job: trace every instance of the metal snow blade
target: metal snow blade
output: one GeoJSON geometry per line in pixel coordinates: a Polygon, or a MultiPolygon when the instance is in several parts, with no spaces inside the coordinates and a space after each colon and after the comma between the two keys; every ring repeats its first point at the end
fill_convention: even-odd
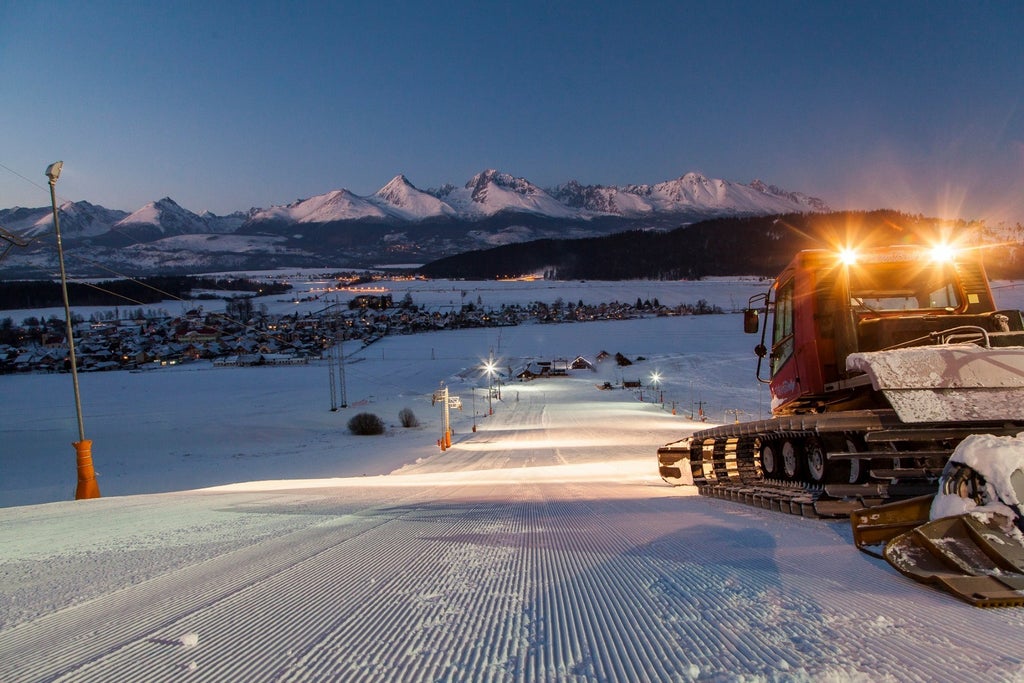
{"type": "MultiPolygon", "coordinates": [[[[996,521],[984,521],[976,515],[967,514],[927,521],[932,495],[859,510],[851,514],[854,540],[858,548],[873,555],[882,557],[901,573],[917,581],[944,590],[973,605],[983,607],[1024,606],[1024,545],[1003,531],[996,521]],[[882,543],[885,547],[880,556],[870,548],[882,543]]],[[[984,519],[995,520],[995,516],[989,515],[984,519]]]]}
{"type": "Polygon", "coordinates": [[[1017,606],[1024,605],[1024,546],[1003,532],[995,522],[982,522],[976,515],[965,514],[931,521],[895,538],[886,544],[884,555],[886,560],[900,572],[918,581],[936,586],[976,606],[986,607],[1017,606]]]}
{"type": "Polygon", "coordinates": [[[884,558],[883,551],[886,543],[896,537],[928,522],[934,493],[895,502],[859,509],[850,514],[854,540],[857,548],[875,557],[884,558]]]}

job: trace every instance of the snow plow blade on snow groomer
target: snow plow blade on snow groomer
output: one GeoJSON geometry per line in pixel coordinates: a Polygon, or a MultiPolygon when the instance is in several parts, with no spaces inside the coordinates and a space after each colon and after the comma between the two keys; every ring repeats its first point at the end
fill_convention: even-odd
{"type": "Polygon", "coordinates": [[[1024,545],[1014,538],[996,518],[966,514],[930,520],[928,513],[933,496],[925,496],[855,511],[851,516],[855,542],[858,548],[872,555],[882,557],[903,574],[917,581],[944,590],[973,605],[983,607],[1024,606],[1024,545]],[[918,499],[925,502],[923,515],[915,519],[912,512],[904,507],[918,508],[918,499]]]}

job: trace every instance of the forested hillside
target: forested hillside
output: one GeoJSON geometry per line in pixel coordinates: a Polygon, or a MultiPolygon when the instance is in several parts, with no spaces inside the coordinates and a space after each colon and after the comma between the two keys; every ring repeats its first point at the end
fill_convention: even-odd
{"type": "MultiPolygon", "coordinates": [[[[631,231],[605,237],[570,240],[546,239],[460,254],[435,261],[419,269],[428,277],[484,279],[542,273],[554,279],[697,279],[702,277],[739,274],[772,276],[778,273],[798,250],[870,243],[877,244],[928,243],[943,231],[938,220],[891,211],[843,212],[712,219],[669,231],[631,231]]],[[[1024,278],[1024,246],[1017,244],[989,250],[985,258],[991,277],[1024,278]]],[[[982,226],[960,222],[945,230],[961,243],[974,245],[991,241],[982,226]]]]}
{"type": "MultiPolygon", "coordinates": [[[[102,305],[119,306],[154,303],[170,299],[191,299],[193,289],[205,289],[229,293],[248,292],[265,294],[286,292],[291,287],[287,284],[262,282],[243,278],[200,278],[180,276],[114,280],[96,283],[84,282],[70,282],[68,286],[69,304],[79,306],[97,306],[102,305]]],[[[15,280],[0,283],[0,310],[56,307],[63,304],[60,282],[51,280],[41,280],[29,281],[15,280]]]]}

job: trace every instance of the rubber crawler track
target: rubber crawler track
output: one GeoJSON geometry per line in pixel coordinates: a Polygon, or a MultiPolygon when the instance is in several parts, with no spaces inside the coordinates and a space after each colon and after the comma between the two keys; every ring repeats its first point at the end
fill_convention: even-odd
{"type": "MultiPolygon", "coordinates": [[[[686,483],[682,468],[687,468],[700,494],[733,501],[765,509],[808,517],[844,517],[854,510],[892,500],[934,492],[938,475],[958,442],[972,433],[1011,435],[1024,430],[1024,422],[1010,422],[908,425],[899,421],[892,410],[862,410],[831,413],[785,416],[707,429],[658,449],[660,475],[671,484],[686,483]],[[766,479],[762,470],[758,448],[761,439],[806,439],[810,436],[832,443],[852,437],[867,447],[859,455],[871,463],[872,480],[865,484],[814,484],[806,482],[766,479]],[[927,468],[917,463],[908,467],[907,462],[926,459],[927,468]]],[[[850,453],[834,453],[828,458],[850,458],[850,453]]]]}

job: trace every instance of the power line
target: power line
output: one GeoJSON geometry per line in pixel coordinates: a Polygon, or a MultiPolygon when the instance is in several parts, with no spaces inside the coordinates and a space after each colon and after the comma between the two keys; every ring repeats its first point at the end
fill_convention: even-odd
{"type": "Polygon", "coordinates": [[[36,187],[44,192],[48,192],[48,188],[27,177],[5,165],[2,163],[0,163],[0,167],[6,170],[21,179],[36,187]]]}

